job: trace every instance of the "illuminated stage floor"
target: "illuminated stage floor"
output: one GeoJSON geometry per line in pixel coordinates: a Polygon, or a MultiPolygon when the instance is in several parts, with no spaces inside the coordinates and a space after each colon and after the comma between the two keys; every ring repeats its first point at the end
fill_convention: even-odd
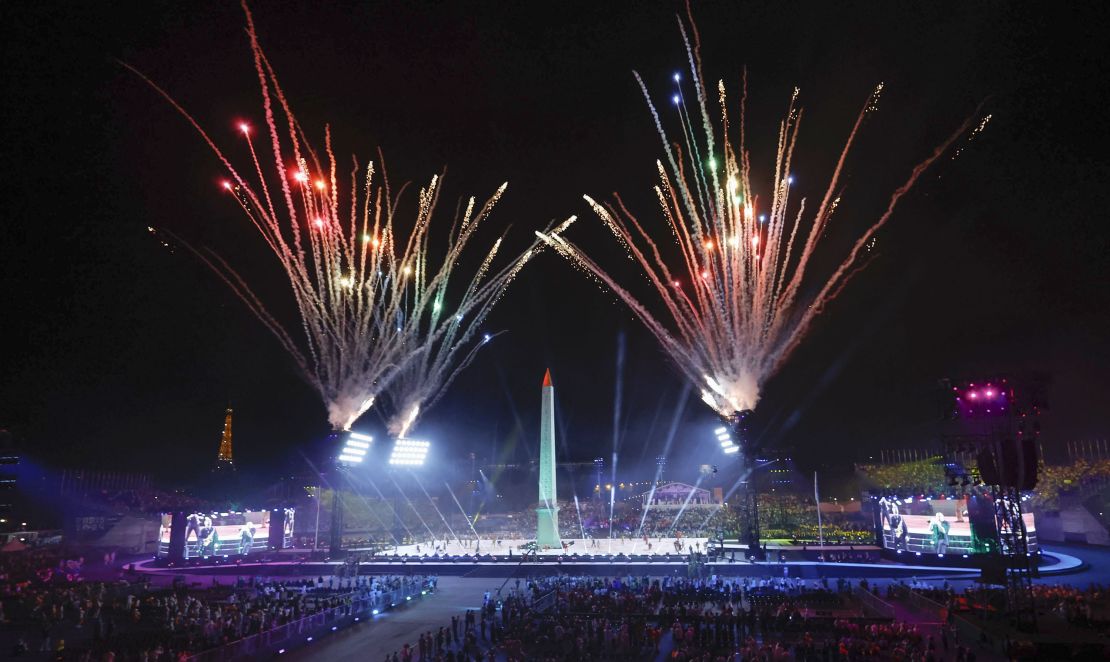
{"type": "MultiPolygon", "coordinates": [[[[444,559],[417,557],[366,557],[358,565],[359,574],[433,574],[442,576],[509,577],[546,576],[561,573],[598,576],[631,574],[657,576],[685,576],[689,569],[688,558],[672,554],[670,558],[655,555],[645,556],[640,549],[631,560],[618,555],[631,554],[634,542],[614,540],[612,557],[602,548],[594,555],[562,556],[553,553],[537,557],[524,557],[515,553],[510,560],[506,551],[493,558],[457,557],[444,559]]],[[[952,581],[974,581],[979,575],[978,569],[919,565],[890,562],[850,563],[803,561],[751,563],[738,560],[709,562],[706,566],[707,574],[728,577],[788,577],[813,580],[821,578],[918,579],[946,579],[952,581]]],[[[338,560],[310,560],[287,552],[280,558],[260,563],[256,562],[160,567],[152,561],[138,563],[137,571],[148,573],[217,576],[314,576],[335,574],[344,563],[338,560]]],[[[1069,548],[1066,553],[1056,549],[1046,549],[1040,570],[1042,581],[1050,583],[1061,582],[1084,586],[1095,579],[1091,570],[1097,558],[1110,557],[1108,552],[1069,548]],[[1096,555],[1085,563],[1077,554],[1096,555]],[[1075,575],[1065,579],[1060,575],[1075,575]]]]}
{"type": "MultiPolygon", "coordinates": [[[[700,551],[704,551],[708,538],[649,538],[650,550],[642,539],[624,539],[566,539],[567,549],[565,553],[562,548],[537,550],[537,555],[556,557],[560,556],[609,555],[646,555],[659,556],[679,553],[674,545],[677,539],[683,544],[682,553],[687,553],[696,545],[700,551]]],[[[513,540],[503,540],[500,546],[493,541],[483,539],[476,549],[473,539],[467,543],[452,541],[448,542],[444,550],[443,541],[439,541],[439,553],[453,556],[478,554],[482,555],[491,554],[498,556],[508,556],[511,548],[514,557],[519,556],[523,553],[520,547],[527,541],[513,540]]],[[[396,554],[412,556],[434,555],[434,549],[425,543],[417,545],[402,545],[397,548],[396,554]]]]}

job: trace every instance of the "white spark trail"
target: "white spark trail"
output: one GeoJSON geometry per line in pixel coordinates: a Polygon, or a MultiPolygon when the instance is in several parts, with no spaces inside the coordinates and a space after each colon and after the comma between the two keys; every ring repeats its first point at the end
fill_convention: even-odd
{"type": "Polygon", "coordinates": [[[885,209],[858,238],[849,252],[810,297],[802,293],[811,276],[810,267],[840,200],[841,182],[851,149],[866,118],[875,110],[883,87],[880,83],[867,98],[848,134],[818,205],[791,201],[793,158],[802,117],[796,89],[779,126],[774,165],[767,180],[757,190],[745,140],[746,78],[738,104],[739,126],[731,127],[724,82],[718,82],[719,119],[713,124],[701,71],[700,40],[691,19],[688,27],[679,19],[695,90],[696,113],[689,113],[680,86],[674,97],[684,138],[682,144],[672,142],[642,78],[635,74],[662,141],[665,161],[656,161],[660,181],[654,189],[673,247],[660,247],[661,227],[643,225],[616,195],[615,202],[602,204],[585,195],[585,200],[647,278],[653,290],[650,298],[640,297],[563,234],[576,220],[573,216],[552,231],[537,232],[538,238],[617,295],[642,321],[686,378],[699,388],[703,401],[724,417],[756,407],[763,386],[803,340],[815,319],[863,265],[862,250],[890,219],[899,202],[929,168],[975,123],[973,115],[914,167],[890,197],[885,209]],[[692,120],[701,116],[700,137],[692,120]]]}
{"type": "Polygon", "coordinates": [[[252,166],[240,171],[210,135],[171,95],[129,64],[120,63],[143,79],[187,119],[226,169],[230,179],[224,183],[285,272],[300,319],[299,333],[277,318],[244,276],[227,259],[211,250],[194,250],[273,334],[324,403],[332,427],[345,431],[397,381],[388,399],[398,410],[390,427],[405,432],[469,363],[482,343],[472,346],[476,331],[518,273],[540,247],[537,243],[504,266],[493,266],[504,237],[495,241],[473,276],[457,288],[448,288],[466,248],[507,187],[505,183],[479,207],[473,198],[448,234],[446,252],[437,263],[429,248],[429,234],[444,179],[435,175],[418,193],[416,214],[411,224],[398,222],[397,208],[405,186],[395,193],[373,162],[362,164],[352,156],[349,183],[342,185],[330,127],[324,126],[322,151],[311,143],[261,47],[252,14],[242,1],[269,141],[268,149],[258,150],[248,123],[239,124],[252,166]]]}

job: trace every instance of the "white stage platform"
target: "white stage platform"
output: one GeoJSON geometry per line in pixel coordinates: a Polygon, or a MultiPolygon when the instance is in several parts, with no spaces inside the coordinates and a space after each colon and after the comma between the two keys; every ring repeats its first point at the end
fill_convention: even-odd
{"type": "MultiPolygon", "coordinates": [[[[542,549],[536,553],[543,556],[615,554],[662,555],[680,553],[688,553],[693,548],[704,552],[708,538],[649,538],[647,544],[641,539],[563,539],[568,548],[542,549]],[[681,552],[675,548],[676,539],[681,545],[681,552]]],[[[500,545],[493,539],[483,539],[476,544],[472,537],[468,540],[437,541],[432,545],[425,543],[398,546],[396,553],[400,555],[418,556],[439,554],[458,555],[485,554],[508,555],[511,549],[514,557],[525,552],[521,549],[529,540],[502,540],[500,545]]]]}

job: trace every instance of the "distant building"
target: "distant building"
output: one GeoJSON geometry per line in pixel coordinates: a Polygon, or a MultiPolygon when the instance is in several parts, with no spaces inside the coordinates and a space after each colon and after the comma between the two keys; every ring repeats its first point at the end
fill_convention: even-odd
{"type": "Polygon", "coordinates": [[[715,500],[709,490],[678,482],[670,482],[656,488],[654,492],[648,491],[643,494],[644,503],[645,507],[658,508],[677,508],[715,505],[720,502],[715,500]]]}
{"type": "Polygon", "coordinates": [[[6,430],[0,428],[0,519],[7,519],[6,515],[12,511],[15,502],[17,489],[18,466],[20,462],[20,454],[16,449],[12,435],[6,430]]]}
{"type": "Polygon", "coordinates": [[[225,420],[214,471],[219,472],[231,472],[235,471],[232,442],[232,420],[233,410],[229,407],[226,411],[225,420]]]}

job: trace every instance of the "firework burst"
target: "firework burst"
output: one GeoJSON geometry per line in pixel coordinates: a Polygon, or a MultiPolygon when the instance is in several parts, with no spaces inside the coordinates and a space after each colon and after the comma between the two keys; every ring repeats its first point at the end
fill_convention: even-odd
{"type": "Polygon", "coordinates": [[[252,165],[239,170],[199,123],[171,96],[142,73],[124,63],[173,105],[197,130],[225,167],[229,177],[221,186],[231,194],[285,271],[300,317],[301,329],[296,332],[279,321],[237,269],[213,250],[195,250],[275,336],[322,399],[334,429],[347,429],[367,411],[397,376],[403,377],[392,400],[406,407],[400,413],[411,426],[422,406],[426,408],[475,354],[477,346],[465,351],[482,321],[535,250],[534,246],[502,267],[492,268],[503,239],[498,239],[460,293],[447,289],[465,248],[505,190],[504,184],[481,206],[471,197],[447,237],[447,249],[438,265],[429,255],[429,230],[442,186],[442,176],[433,177],[419,192],[416,218],[403,229],[394,219],[401,192],[394,193],[372,162],[361,164],[356,157],[342,173],[326,126],[322,152],[310,143],[260,45],[251,13],[244,2],[248,33],[263,104],[266,139],[257,144],[250,124],[238,124],[252,165]]]}
{"type": "Polygon", "coordinates": [[[899,202],[928,168],[972,126],[970,118],[915,167],[890,197],[885,209],[858,239],[840,264],[809,297],[801,293],[810,263],[840,201],[841,177],[850,150],[866,117],[876,110],[882,84],[869,95],[847,136],[826,190],[816,205],[794,200],[791,167],[802,116],[796,89],[779,127],[775,161],[770,179],[757,194],[745,140],[744,116],[746,84],[737,105],[738,121],[732,125],[723,81],[717,84],[720,119],[712,122],[702,70],[698,34],[691,17],[689,37],[685,22],[678,20],[688,56],[694,99],[688,105],[680,74],[674,74],[675,92],[671,98],[684,137],[681,145],[671,141],[643,80],[635,73],[663,143],[665,161],[657,161],[660,182],[654,189],[675,247],[666,251],[680,256],[670,263],[652,233],[620,201],[605,205],[585,196],[587,202],[642,270],[653,287],[658,304],[638,298],[562,233],[576,220],[573,216],[553,231],[536,233],[541,240],[612,290],[641,319],[685,376],[700,389],[703,401],[723,416],[755,408],[764,382],[775,373],[808,332],[814,319],[863,265],[869,243],[890,218],[899,202]]]}

